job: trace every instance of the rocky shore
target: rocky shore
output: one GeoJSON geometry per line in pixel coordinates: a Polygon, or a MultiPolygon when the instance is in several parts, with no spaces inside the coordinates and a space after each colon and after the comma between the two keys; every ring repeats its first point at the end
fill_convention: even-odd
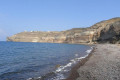
{"type": "Polygon", "coordinates": [[[85,61],[87,62],[82,62],[85,64],[81,65],[80,64],[82,63],[79,63],[80,67],[79,65],[79,69],[77,69],[77,72],[79,77],[76,76],[76,79],[66,79],[69,80],[120,80],[120,45],[116,44],[97,44],[93,53],[91,54],[93,55],[88,58],[90,59],[85,61]]]}

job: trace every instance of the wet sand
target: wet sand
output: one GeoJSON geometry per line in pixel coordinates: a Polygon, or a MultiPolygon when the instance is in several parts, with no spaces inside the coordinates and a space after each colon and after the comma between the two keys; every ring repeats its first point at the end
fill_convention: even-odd
{"type": "Polygon", "coordinates": [[[94,53],[95,48],[93,46],[93,49],[87,57],[80,60],[81,61],[77,63],[79,64],[77,64],[71,69],[69,77],[66,79],[64,80],[75,80],[79,77],[79,73],[76,71],[87,62],[92,55],[93,51],[94,53]]]}
{"type": "Polygon", "coordinates": [[[70,75],[67,80],[120,80],[120,45],[114,44],[97,44],[93,52],[87,57],[81,61],[74,67],[73,68],[71,71],[70,75]]]}

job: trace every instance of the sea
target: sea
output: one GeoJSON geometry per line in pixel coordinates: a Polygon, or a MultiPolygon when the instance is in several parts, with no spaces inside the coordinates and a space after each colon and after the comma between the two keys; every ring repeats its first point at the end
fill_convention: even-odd
{"type": "Polygon", "coordinates": [[[92,48],[92,47],[88,45],[72,44],[54,43],[40,43],[22,42],[11,42],[1,41],[0,44],[0,80],[61,80],[67,78],[69,75],[71,68],[77,64],[81,59],[86,57],[91,52],[92,48]]]}

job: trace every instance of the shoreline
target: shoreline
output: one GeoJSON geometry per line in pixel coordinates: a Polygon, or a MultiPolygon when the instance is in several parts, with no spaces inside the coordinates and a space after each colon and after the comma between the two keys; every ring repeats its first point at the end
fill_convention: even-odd
{"type": "Polygon", "coordinates": [[[85,58],[79,63],[74,67],[72,69],[69,77],[66,79],[64,80],[120,80],[120,45],[118,44],[96,44],[94,50],[91,52],[89,56],[85,58]]]}
{"type": "Polygon", "coordinates": [[[67,79],[63,79],[66,80],[120,80],[120,53],[119,55],[120,51],[120,44],[96,44],[93,50],[87,57],[81,60],[78,64],[73,67],[69,76],[67,79]]]}
{"type": "MultiPolygon", "coordinates": [[[[67,77],[63,79],[60,79],[60,80],[75,80],[76,78],[79,77],[79,74],[77,73],[77,69],[81,66],[84,65],[86,61],[87,62],[89,59],[91,57],[94,50],[94,45],[88,45],[88,46],[91,46],[91,48],[87,50],[86,51],[88,54],[82,57],[78,58],[78,60],[76,64],[74,64],[74,66],[71,66],[71,70],[69,70],[70,74],[68,73],[67,77]]],[[[52,72],[46,74],[42,76],[39,77],[36,77],[36,78],[28,78],[27,80],[47,80],[48,77],[55,76],[56,75],[56,73],[55,74],[56,70],[52,72]]],[[[80,45],[83,45],[83,44],[80,44],[80,45]]],[[[72,64],[73,65],[73,63],[72,64]]],[[[69,64],[69,63],[68,63],[69,64]]],[[[71,64],[71,63],[70,64],[71,64]]],[[[67,65],[67,64],[66,65],[67,65]]],[[[54,79],[55,80],[55,79],[54,79]]],[[[57,80],[58,80],[58,79],[57,80]]]]}
{"type": "Polygon", "coordinates": [[[88,56],[82,59],[74,66],[72,68],[68,77],[65,79],[63,80],[76,80],[79,76],[79,72],[78,74],[77,70],[86,63],[93,54],[93,53],[95,49],[95,48],[94,46],[92,50],[88,55],[88,56]]]}

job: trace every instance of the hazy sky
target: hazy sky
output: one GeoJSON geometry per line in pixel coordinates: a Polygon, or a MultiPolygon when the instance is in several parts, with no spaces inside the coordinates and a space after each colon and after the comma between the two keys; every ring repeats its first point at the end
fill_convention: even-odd
{"type": "Polygon", "coordinates": [[[88,27],[99,21],[109,19],[115,17],[120,17],[120,0],[0,0],[0,41],[5,40],[7,36],[10,36],[19,32],[21,32],[25,30],[30,31],[32,30],[37,31],[58,31],[65,30],[78,27],[88,27]]]}

